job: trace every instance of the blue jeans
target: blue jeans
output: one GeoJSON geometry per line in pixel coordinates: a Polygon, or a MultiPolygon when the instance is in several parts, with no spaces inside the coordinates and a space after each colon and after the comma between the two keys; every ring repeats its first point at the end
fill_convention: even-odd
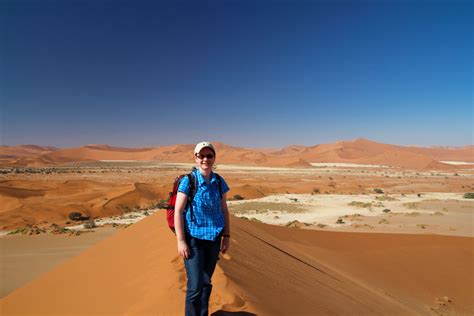
{"type": "Polygon", "coordinates": [[[212,289],[211,278],[214,271],[219,256],[221,237],[217,237],[215,241],[202,240],[189,236],[187,238],[187,242],[190,252],[190,257],[186,260],[184,262],[187,274],[187,288],[185,306],[185,316],[208,316],[208,305],[212,289]]]}

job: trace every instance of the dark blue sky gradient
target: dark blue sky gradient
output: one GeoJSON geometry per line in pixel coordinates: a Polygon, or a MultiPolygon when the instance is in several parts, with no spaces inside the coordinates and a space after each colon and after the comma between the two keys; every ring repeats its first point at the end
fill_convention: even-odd
{"type": "Polygon", "coordinates": [[[63,147],[97,143],[136,147],[196,142],[203,139],[216,140],[235,145],[275,147],[298,143],[308,145],[362,137],[388,143],[425,145],[464,145],[473,143],[473,2],[393,1],[188,1],[151,2],[137,1],[19,1],[1,1],[0,8],[2,25],[1,50],[1,144],[9,145],[30,143],[63,147]]]}

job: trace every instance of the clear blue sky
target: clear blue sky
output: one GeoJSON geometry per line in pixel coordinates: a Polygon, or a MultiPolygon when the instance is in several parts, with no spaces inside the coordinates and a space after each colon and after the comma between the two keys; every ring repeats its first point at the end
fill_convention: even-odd
{"type": "Polygon", "coordinates": [[[194,142],[205,139],[221,141],[232,145],[276,147],[292,144],[310,145],[363,137],[387,143],[407,145],[464,145],[473,143],[473,1],[225,1],[152,1],[50,0],[46,1],[2,0],[0,6],[1,145],[35,144],[65,147],[96,143],[140,147],[194,142]]]}

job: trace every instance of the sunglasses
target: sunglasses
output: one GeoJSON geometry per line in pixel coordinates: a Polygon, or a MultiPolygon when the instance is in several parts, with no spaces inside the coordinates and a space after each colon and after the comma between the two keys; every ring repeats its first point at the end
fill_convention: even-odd
{"type": "Polygon", "coordinates": [[[201,160],[205,158],[212,159],[214,158],[214,155],[212,154],[208,154],[206,155],[200,154],[199,153],[195,155],[201,160]]]}

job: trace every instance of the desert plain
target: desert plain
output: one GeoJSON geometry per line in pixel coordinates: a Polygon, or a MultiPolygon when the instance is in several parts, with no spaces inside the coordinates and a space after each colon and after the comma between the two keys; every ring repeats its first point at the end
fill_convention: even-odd
{"type": "MultiPolygon", "coordinates": [[[[231,217],[231,250],[222,256],[215,274],[211,310],[215,315],[337,315],[358,314],[397,315],[471,315],[474,311],[474,245],[473,241],[474,183],[474,148],[429,148],[396,146],[358,139],[310,147],[292,146],[281,149],[247,149],[217,143],[217,172],[225,178],[231,189],[227,196],[231,217]]],[[[192,166],[192,145],[137,149],[120,148],[103,145],[91,145],[83,147],[62,149],[36,146],[2,146],[0,183],[1,315],[181,315],[184,308],[185,275],[182,262],[177,254],[174,236],[167,227],[163,208],[175,176],[188,172],[192,166]],[[72,212],[81,214],[82,218],[70,219],[72,212]]]]}

